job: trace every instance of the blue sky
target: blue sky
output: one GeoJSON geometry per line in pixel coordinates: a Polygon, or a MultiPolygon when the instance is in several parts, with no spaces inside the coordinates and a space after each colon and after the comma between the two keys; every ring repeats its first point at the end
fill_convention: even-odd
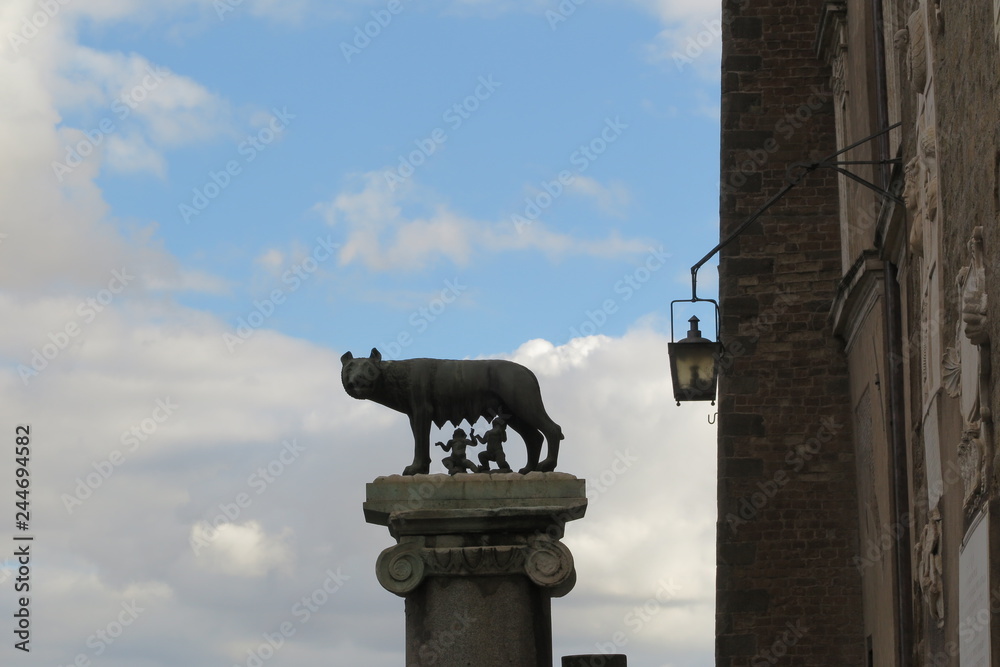
{"type": "MultiPolygon", "coordinates": [[[[718,240],[718,6],[702,0],[563,1],[445,0],[439,2],[218,0],[54,2],[9,1],[0,8],[1,147],[0,310],[10,324],[0,336],[1,428],[30,422],[39,442],[34,462],[39,594],[55,604],[37,606],[37,649],[14,664],[69,664],[77,655],[98,658],[87,639],[132,600],[150,610],[99,655],[107,665],[239,665],[298,592],[316,589],[329,569],[348,575],[338,593],[267,664],[399,664],[402,659],[402,604],[373,581],[373,560],[391,537],[362,522],[363,484],[406,465],[410,434],[404,416],[345,396],[338,380],[340,354],[379,348],[386,357],[512,358],[538,374],[548,409],[567,434],[560,469],[591,480],[589,516],[566,533],[581,576],[575,592],[553,604],[556,655],[589,652],[622,628],[631,662],[660,666],[710,665],[713,653],[715,444],[705,405],[673,407],[668,378],[669,301],[689,295],[689,268],[718,240]],[[292,441],[303,449],[253,506],[211,529],[220,509],[292,441]],[[681,590],[638,627],[630,613],[673,580],[681,590]],[[622,457],[637,461],[624,485],[617,480],[622,457]],[[206,549],[190,546],[209,526],[206,549]]],[[[714,289],[714,261],[699,276],[704,297],[714,289]]],[[[8,561],[0,607],[12,604],[8,561]]]]}

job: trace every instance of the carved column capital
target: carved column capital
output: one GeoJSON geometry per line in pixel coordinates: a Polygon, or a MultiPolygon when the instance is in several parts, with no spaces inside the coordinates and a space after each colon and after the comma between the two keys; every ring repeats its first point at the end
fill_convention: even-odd
{"type": "Polygon", "coordinates": [[[403,542],[383,550],[376,562],[376,575],[380,584],[389,592],[404,597],[421,585],[427,577],[468,577],[524,575],[554,598],[564,595],[573,588],[576,578],[574,562],[571,552],[562,542],[543,536],[530,538],[527,544],[483,546],[430,547],[421,545],[421,540],[403,542]]]}
{"type": "Polygon", "coordinates": [[[537,585],[550,590],[550,594],[554,596],[562,596],[571,590],[576,580],[573,556],[567,547],[560,541],[547,538],[543,536],[533,540],[527,550],[524,568],[525,574],[537,585]]]}
{"type": "Polygon", "coordinates": [[[390,592],[404,597],[413,592],[429,577],[467,577],[524,576],[549,597],[558,597],[570,592],[575,582],[574,560],[570,550],[560,541],[567,523],[583,517],[587,505],[585,481],[563,473],[533,473],[529,475],[441,475],[395,476],[380,478],[369,485],[364,510],[369,522],[386,526],[399,543],[384,550],[377,559],[376,572],[380,584],[390,592]]]}
{"type": "Polygon", "coordinates": [[[405,542],[385,549],[381,552],[376,562],[376,575],[380,584],[387,590],[399,596],[404,596],[414,590],[423,582],[425,574],[425,564],[423,550],[418,544],[405,542]]]}

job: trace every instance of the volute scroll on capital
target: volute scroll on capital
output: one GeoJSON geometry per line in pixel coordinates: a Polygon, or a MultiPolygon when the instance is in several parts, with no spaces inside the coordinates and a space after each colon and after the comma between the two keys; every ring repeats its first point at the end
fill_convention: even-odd
{"type": "Polygon", "coordinates": [[[576,578],[574,561],[570,550],[559,541],[544,535],[529,539],[528,544],[454,547],[427,547],[420,540],[403,542],[383,550],[376,562],[376,574],[379,582],[386,590],[403,597],[415,590],[429,576],[478,576],[523,575],[554,597],[561,597],[573,588],[576,578]]]}

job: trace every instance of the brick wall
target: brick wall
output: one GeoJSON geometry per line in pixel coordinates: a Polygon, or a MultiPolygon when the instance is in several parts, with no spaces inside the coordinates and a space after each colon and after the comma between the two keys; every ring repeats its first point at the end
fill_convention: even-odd
{"type": "MultiPolygon", "coordinates": [[[[720,388],[719,423],[719,498],[716,655],[718,667],[769,665],[863,665],[865,654],[861,615],[860,575],[852,560],[858,553],[856,492],[846,360],[828,325],[829,310],[842,272],[836,175],[814,172],[723,252],[720,265],[722,335],[729,352],[720,388]]],[[[814,49],[821,2],[788,0],[725,0],[722,68],[721,231],[724,236],[784,185],[789,164],[833,152],[836,142],[829,70],[816,58],[814,49]]]]}

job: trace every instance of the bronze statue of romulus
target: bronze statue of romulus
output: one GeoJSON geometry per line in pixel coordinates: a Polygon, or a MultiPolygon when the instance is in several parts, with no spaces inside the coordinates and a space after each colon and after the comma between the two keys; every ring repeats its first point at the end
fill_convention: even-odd
{"type": "Polygon", "coordinates": [[[414,439],[414,460],[403,470],[404,475],[427,474],[430,466],[430,432],[432,423],[441,428],[449,421],[457,427],[463,420],[473,424],[481,417],[488,420],[503,414],[509,427],[521,436],[527,448],[527,464],[519,473],[553,471],[557,463],[559,444],[563,437],[561,428],[546,414],[536,376],[524,366],[508,360],[446,360],[423,358],[383,362],[380,352],[373,347],[369,358],[356,358],[348,351],[342,357],[342,382],[347,394],[354,398],[371,400],[408,416],[414,439]],[[544,437],[548,447],[547,457],[539,462],[544,437]]]}

